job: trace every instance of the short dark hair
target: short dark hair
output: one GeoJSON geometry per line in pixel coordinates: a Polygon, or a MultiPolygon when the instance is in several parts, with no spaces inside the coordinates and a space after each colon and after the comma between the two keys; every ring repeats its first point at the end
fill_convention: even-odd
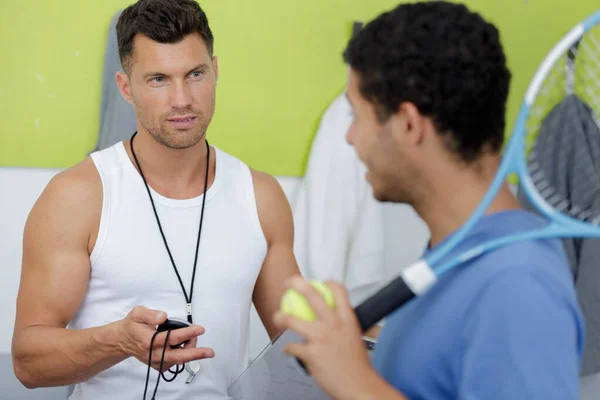
{"type": "Polygon", "coordinates": [[[120,61],[126,73],[131,66],[131,59],[134,49],[134,39],[137,34],[142,34],[159,43],[177,43],[181,41],[188,35],[194,33],[200,34],[206,45],[211,56],[213,55],[214,38],[206,15],[195,0],[139,0],[125,9],[120,16],[116,27],[120,61]]]}
{"type": "Polygon", "coordinates": [[[497,28],[463,5],[439,1],[430,1],[402,5],[379,16],[351,39],[343,58],[358,75],[361,95],[375,106],[379,121],[384,122],[398,110],[398,106],[403,102],[413,103],[421,114],[430,117],[439,133],[444,136],[451,150],[467,163],[473,161],[486,151],[500,152],[504,141],[505,113],[511,77],[497,28]]]}

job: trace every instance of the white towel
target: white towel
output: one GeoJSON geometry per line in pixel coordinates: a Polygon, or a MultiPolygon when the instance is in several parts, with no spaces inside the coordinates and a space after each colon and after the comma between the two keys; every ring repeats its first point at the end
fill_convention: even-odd
{"type": "Polygon", "coordinates": [[[305,175],[293,203],[295,230],[295,252],[301,272],[306,279],[333,280],[343,284],[348,289],[351,302],[355,306],[372,294],[384,283],[386,275],[385,269],[383,208],[373,197],[371,188],[365,178],[366,168],[359,160],[352,146],[346,142],[346,134],[352,121],[350,105],[344,95],[339,95],[325,113],[313,142],[305,175]]]}

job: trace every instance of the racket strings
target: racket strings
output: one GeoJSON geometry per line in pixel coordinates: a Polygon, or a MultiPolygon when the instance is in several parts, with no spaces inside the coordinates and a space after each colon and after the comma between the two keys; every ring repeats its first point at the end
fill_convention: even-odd
{"type": "Polygon", "coordinates": [[[573,218],[595,225],[600,225],[600,212],[594,202],[600,195],[600,27],[596,26],[589,31],[557,61],[545,78],[530,109],[530,114],[526,123],[526,141],[527,165],[531,179],[540,196],[554,209],[573,218]]]}
{"type": "Polygon", "coordinates": [[[531,116],[527,122],[528,138],[533,134],[537,133],[541,127],[544,118],[551,110],[555,106],[569,94],[568,89],[569,80],[574,88],[574,94],[579,95],[589,104],[595,113],[594,117],[598,123],[600,112],[600,25],[589,30],[576,45],[571,48],[554,66],[545,79],[538,93],[534,107],[530,110],[531,116]],[[568,53],[572,53],[572,62],[569,62],[568,53]]]}
{"type": "Polygon", "coordinates": [[[580,41],[576,51],[573,75],[577,90],[582,93],[582,96],[591,107],[594,112],[594,118],[597,125],[600,126],[600,120],[598,116],[600,115],[600,26],[595,26],[586,33],[580,41]]]}
{"type": "Polygon", "coordinates": [[[600,225],[600,214],[594,212],[591,205],[585,208],[573,203],[550,184],[543,171],[543,167],[537,159],[537,152],[533,149],[528,156],[528,165],[529,173],[533,183],[541,197],[554,209],[575,219],[595,225],[600,225]]]}
{"type": "Polygon", "coordinates": [[[596,112],[600,112],[600,85],[597,83],[600,78],[600,54],[597,53],[600,51],[600,44],[594,42],[595,46],[593,50],[586,44],[582,44],[586,55],[590,64],[590,67],[578,68],[574,70],[574,75],[580,89],[584,91],[587,99],[591,106],[596,112]]]}
{"type": "Polygon", "coordinates": [[[565,91],[558,90],[565,82],[565,72],[559,68],[555,67],[549,73],[545,79],[543,86],[539,90],[534,106],[530,110],[530,115],[526,125],[527,132],[526,137],[526,141],[527,151],[531,151],[537,134],[542,127],[545,118],[554,106],[556,106],[565,96],[565,91]]]}

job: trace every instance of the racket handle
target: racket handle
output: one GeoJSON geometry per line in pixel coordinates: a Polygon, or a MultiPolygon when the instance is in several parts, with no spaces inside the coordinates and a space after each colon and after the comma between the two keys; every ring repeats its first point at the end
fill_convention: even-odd
{"type": "Polygon", "coordinates": [[[401,277],[398,277],[378,292],[356,307],[355,312],[362,331],[365,332],[380,321],[398,308],[416,296],[401,277]]]}

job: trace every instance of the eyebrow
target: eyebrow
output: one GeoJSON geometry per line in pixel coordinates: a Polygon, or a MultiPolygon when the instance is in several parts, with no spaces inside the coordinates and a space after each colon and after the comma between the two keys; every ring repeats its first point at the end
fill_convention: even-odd
{"type": "MultiPolygon", "coordinates": [[[[168,76],[170,75],[160,72],[150,72],[145,74],[144,73],[143,78],[144,80],[150,78],[160,76],[168,76]]],[[[186,75],[198,70],[208,68],[208,64],[206,63],[201,63],[187,72],[186,75]]]]}

